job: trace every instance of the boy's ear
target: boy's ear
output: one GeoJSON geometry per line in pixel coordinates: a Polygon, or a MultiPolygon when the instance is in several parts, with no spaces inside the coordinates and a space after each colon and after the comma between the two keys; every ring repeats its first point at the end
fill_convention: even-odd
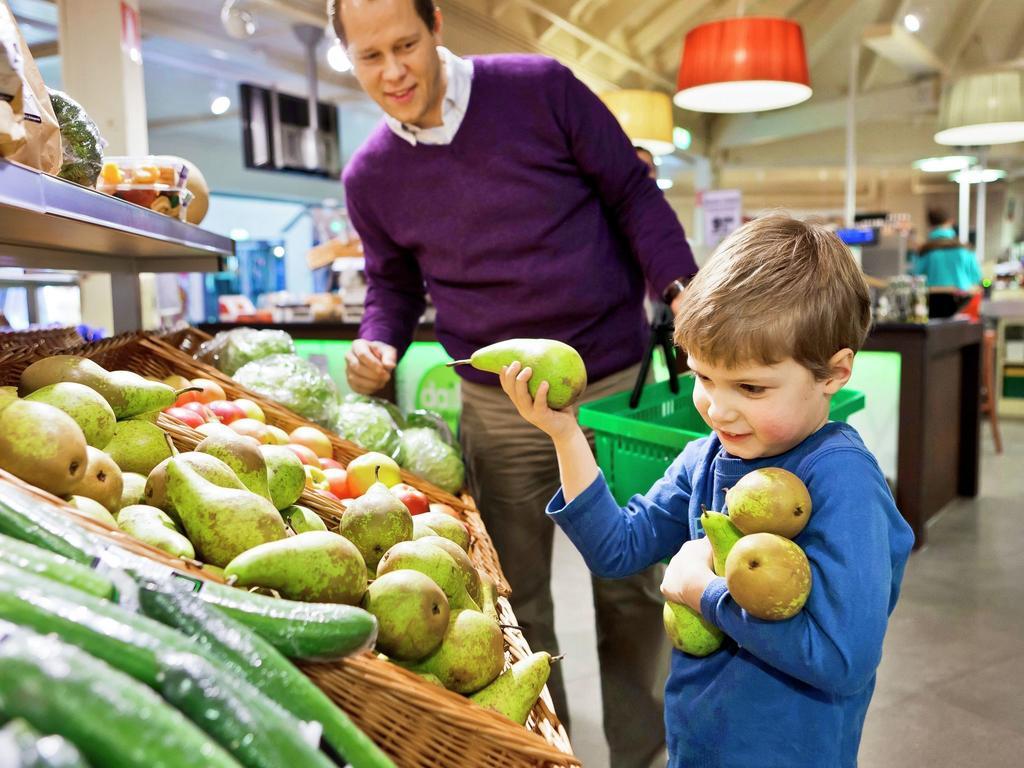
{"type": "Polygon", "coordinates": [[[832,396],[841,389],[851,378],[854,358],[854,352],[849,348],[844,348],[832,356],[829,361],[829,368],[832,374],[825,382],[825,393],[832,396]]]}

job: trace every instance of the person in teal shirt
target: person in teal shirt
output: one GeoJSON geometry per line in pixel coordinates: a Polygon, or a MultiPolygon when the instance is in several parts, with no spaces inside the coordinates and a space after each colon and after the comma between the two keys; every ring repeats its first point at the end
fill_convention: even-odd
{"type": "Polygon", "coordinates": [[[952,217],[942,208],[930,208],[926,213],[931,230],[927,241],[920,250],[910,269],[911,274],[924,275],[929,288],[954,288],[960,291],[971,292],[978,290],[981,279],[981,269],[975,254],[961,244],[956,238],[956,233],[952,225],[952,217]]]}

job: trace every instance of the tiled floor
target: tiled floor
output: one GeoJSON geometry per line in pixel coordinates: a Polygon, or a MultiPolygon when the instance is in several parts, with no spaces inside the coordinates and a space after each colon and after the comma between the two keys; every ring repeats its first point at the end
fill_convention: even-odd
{"type": "MultiPolygon", "coordinates": [[[[1024,421],[1002,421],[1004,453],[996,457],[987,427],[983,428],[982,482],[979,498],[954,502],[931,522],[927,547],[910,557],[901,598],[891,621],[876,690],[863,735],[859,764],[861,768],[958,768],[975,765],[996,768],[1024,766],[1024,576],[1024,428],[1024,421]]],[[[556,623],[564,660],[572,716],[574,749],[587,768],[607,768],[608,755],[601,728],[601,706],[589,580],[584,564],[565,537],[558,533],[555,547],[556,623]]]]}

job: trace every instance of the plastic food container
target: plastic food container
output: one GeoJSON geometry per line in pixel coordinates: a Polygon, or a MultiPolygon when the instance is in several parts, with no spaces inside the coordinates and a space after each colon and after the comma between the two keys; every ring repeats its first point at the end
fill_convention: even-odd
{"type": "Polygon", "coordinates": [[[127,157],[109,156],[104,158],[103,166],[97,182],[97,190],[180,220],[185,220],[185,210],[193,195],[185,187],[188,171],[187,167],[180,158],[165,156],[149,156],[127,157]]]}

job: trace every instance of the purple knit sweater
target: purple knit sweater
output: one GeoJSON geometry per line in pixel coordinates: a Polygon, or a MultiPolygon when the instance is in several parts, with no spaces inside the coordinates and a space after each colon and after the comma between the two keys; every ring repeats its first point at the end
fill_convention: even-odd
{"type": "MultiPolygon", "coordinates": [[[[343,175],[349,214],[364,243],[368,289],[360,337],[386,342],[405,352],[424,307],[424,282],[437,309],[436,335],[448,353],[458,360],[487,344],[514,337],[550,337],[573,345],[583,356],[592,382],[639,362],[648,331],[642,308],[645,279],[659,296],[674,279],[694,274],[697,268],[679,222],[614,118],[601,101],[560,63],[539,56],[503,55],[476,58],[468,111],[453,141],[447,145],[411,145],[394,135],[383,122],[353,157],[343,175]]],[[[469,380],[497,386],[497,377],[464,366],[458,371],[469,380]]]]}

